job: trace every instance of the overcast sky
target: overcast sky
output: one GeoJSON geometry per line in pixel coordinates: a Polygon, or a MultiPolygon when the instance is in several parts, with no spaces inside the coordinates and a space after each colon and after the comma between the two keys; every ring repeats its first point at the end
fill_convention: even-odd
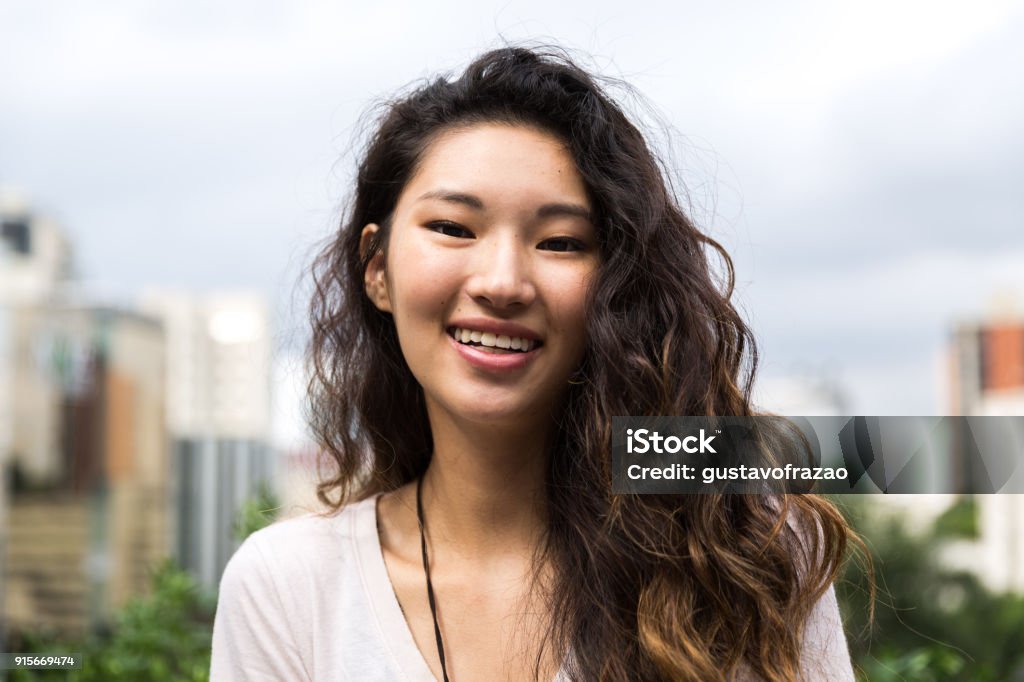
{"type": "Polygon", "coordinates": [[[848,393],[850,410],[865,414],[934,414],[947,409],[940,361],[951,325],[1024,304],[1024,10],[1020,3],[939,1],[831,3],[623,2],[379,3],[238,2],[93,3],[3,0],[0,14],[0,185],[22,190],[37,208],[58,217],[73,239],[79,271],[95,295],[127,303],[147,287],[184,287],[196,290],[255,288],[266,292],[278,311],[280,348],[302,335],[294,285],[316,242],[334,227],[353,160],[344,154],[358,118],[373,100],[434,71],[457,69],[479,52],[504,40],[553,40],[592,56],[590,66],[633,83],[677,133],[675,160],[695,203],[695,218],[730,249],[737,263],[740,303],[761,341],[764,378],[829,375],[848,393]]]}

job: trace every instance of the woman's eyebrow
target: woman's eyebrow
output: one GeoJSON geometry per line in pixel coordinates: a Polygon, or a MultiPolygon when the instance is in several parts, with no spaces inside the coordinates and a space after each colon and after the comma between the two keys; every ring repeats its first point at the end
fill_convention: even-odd
{"type": "MultiPolygon", "coordinates": [[[[537,218],[545,218],[561,216],[578,217],[593,222],[591,211],[582,205],[574,203],[565,203],[558,202],[545,204],[536,211],[537,218]]],[[[479,211],[485,208],[484,202],[477,196],[462,192],[443,190],[428,191],[419,197],[417,201],[432,199],[463,205],[472,209],[479,211]]]]}
{"type": "Polygon", "coordinates": [[[427,192],[420,196],[416,201],[420,201],[430,199],[435,199],[453,203],[461,204],[476,210],[484,210],[484,203],[477,197],[473,195],[465,193],[440,189],[427,192]]]}
{"type": "Polygon", "coordinates": [[[562,216],[575,217],[579,217],[593,223],[591,211],[579,204],[571,203],[552,203],[543,205],[537,210],[537,218],[544,218],[562,216]]]}

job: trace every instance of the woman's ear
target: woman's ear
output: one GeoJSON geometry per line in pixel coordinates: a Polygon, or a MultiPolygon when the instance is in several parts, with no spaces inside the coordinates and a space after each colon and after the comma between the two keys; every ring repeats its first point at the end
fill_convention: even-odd
{"type": "MultiPolygon", "coordinates": [[[[378,246],[367,264],[364,273],[364,287],[367,295],[377,308],[381,311],[391,313],[392,309],[385,271],[385,259],[383,249],[378,246]]],[[[361,259],[364,258],[370,246],[376,238],[379,232],[379,225],[372,223],[364,227],[361,234],[359,249],[361,259]]]]}

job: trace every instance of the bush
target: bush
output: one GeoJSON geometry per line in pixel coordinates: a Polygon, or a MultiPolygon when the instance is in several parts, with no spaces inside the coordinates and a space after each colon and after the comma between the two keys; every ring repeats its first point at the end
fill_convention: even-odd
{"type": "Polygon", "coordinates": [[[1024,680],[1024,596],[992,593],[973,574],[944,567],[938,559],[939,551],[949,538],[962,537],[969,517],[977,511],[965,505],[944,514],[930,531],[919,535],[909,532],[900,518],[876,518],[866,513],[861,501],[841,502],[851,522],[866,540],[874,563],[878,593],[873,624],[868,621],[867,582],[862,566],[850,561],[836,588],[847,629],[854,664],[868,680],[972,681],[1024,680]]]}

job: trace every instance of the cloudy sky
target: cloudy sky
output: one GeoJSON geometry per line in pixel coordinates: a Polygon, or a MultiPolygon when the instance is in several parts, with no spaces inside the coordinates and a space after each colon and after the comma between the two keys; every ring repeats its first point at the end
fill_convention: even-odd
{"type": "Polygon", "coordinates": [[[772,405],[772,383],[786,377],[827,378],[845,390],[849,410],[869,414],[934,414],[947,409],[940,367],[947,336],[954,323],[1024,308],[1024,6],[1007,2],[722,2],[629,3],[544,1],[393,3],[238,2],[90,3],[5,0],[0,9],[0,185],[21,190],[38,209],[58,217],[74,240],[79,272],[95,296],[128,303],[147,287],[184,287],[195,291],[253,288],[266,292],[278,312],[278,348],[293,351],[301,338],[301,291],[294,286],[316,242],[331,230],[345,195],[352,159],[345,154],[360,115],[371,102],[420,77],[462,66],[475,54],[504,40],[553,40],[586,54],[589,66],[631,82],[674,129],[675,161],[693,200],[696,219],[733,253],[738,271],[738,300],[762,342],[765,404],[772,405]]]}

